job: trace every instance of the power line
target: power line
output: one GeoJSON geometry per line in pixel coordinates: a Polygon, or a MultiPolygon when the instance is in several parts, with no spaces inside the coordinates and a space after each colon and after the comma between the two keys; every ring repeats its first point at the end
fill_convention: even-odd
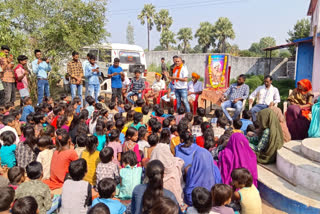
{"type": "MultiPolygon", "coordinates": [[[[219,0],[214,2],[210,1],[210,3],[200,2],[202,3],[196,3],[185,5],[185,4],[177,6],[171,7],[169,6],[161,8],[159,9],[168,9],[173,10],[180,9],[195,8],[207,6],[218,5],[230,4],[234,3],[238,3],[246,1],[246,0],[219,0]]],[[[132,9],[128,10],[124,10],[120,12],[120,9],[119,12],[108,12],[115,16],[118,15],[124,15],[128,14],[137,13],[141,11],[141,9],[132,9]]],[[[206,2],[208,2],[207,0],[206,2]]]]}

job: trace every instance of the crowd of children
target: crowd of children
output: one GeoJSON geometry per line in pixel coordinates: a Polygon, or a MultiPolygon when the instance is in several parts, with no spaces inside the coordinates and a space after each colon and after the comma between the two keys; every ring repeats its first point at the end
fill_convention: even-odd
{"type": "MultiPolygon", "coordinates": [[[[47,97],[42,104],[33,107],[30,97],[23,100],[24,105],[20,111],[8,105],[0,111],[0,156],[1,160],[0,177],[0,212],[17,214],[24,213],[66,213],[70,214],[89,213],[131,213],[135,214],[144,213],[158,214],[163,213],[173,214],[182,213],[194,214],[198,213],[223,214],[241,213],[246,214],[261,214],[261,200],[256,185],[256,168],[242,164],[233,164],[226,179],[222,161],[226,160],[225,154],[234,141],[238,139],[246,146],[242,149],[250,149],[249,142],[243,135],[249,138],[257,136],[259,128],[256,122],[252,124],[250,112],[244,111],[242,120],[234,120],[233,127],[229,125],[221,110],[217,109],[212,119],[207,118],[203,108],[197,108],[197,116],[186,112],[182,105],[175,114],[173,107],[165,111],[158,105],[154,105],[152,111],[141,98],[136,100],[135,105],[112,102],[106,105],[104,97],[98,96],[98,104],[92,96],[86,97],[87,106],[82,108],[80,99],[76,97],[73,101],[69,101],[67,96],[62,96],[58,103],[47,97]]],[[[237,162],[237,154],[229,154],[235,156],[227,160],[237,162]]],[[[253,152],[248,152],[254,161],[253,152]]]]}

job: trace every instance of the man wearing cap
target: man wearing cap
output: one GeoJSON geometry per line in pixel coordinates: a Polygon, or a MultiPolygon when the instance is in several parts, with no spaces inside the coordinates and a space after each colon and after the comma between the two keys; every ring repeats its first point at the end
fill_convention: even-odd
{"type": "Polygon", "coordinates": [[[169,80],[174,82],[175,94],[177,101],[177,109],[179,109],[181,105],[181,100],[184,104],[186,109],[186,112],[190,112],[190,108],[188,100],[188,90],[187,92],[188,85],[187,80],[188,82],[188,72],[187,67],[182,63],[182,59],[181,57],[177,57],[175,61],[176,66],[175,67],[173,70],[173,75],[171,76],[168,75],[169,80]]]}
{"type": "Polygon", "coordinates": [[[192,82],[191,80],[188,84],[188,99],[190,106],[191,112],[193,112],[193,106],[196,99],[196,96],[202,94],[203,88],[203,83],[198,81],[200,77],[197,73],[192,73],[192,82]]]}
{"type": "Polygon", "coordinates": [[[146,94],[145,95],[146,104],[149,105],[149,99],[152,98],[153,98],[153,104],[156,104],[156,101],[159,95],[160,95],[160,91],[165,89],[165,81],[161,79],[161,76],[163,76],[159,73],[155,73],[155,80],[151,87],[151,91],[150,91],[146,94]]]}
{"type": "Polygon", "coordinates": [[[141,76],[141,72],[138,68],[136,71],[135,69],[135,76],[136,77],[132,78],[130,88],[131,88],[127,96],[128,101],[133,104],[134,104],[134,101],[130,98],[135,95],[139,96],[138,97],[138,98],[142,98],[142,92],[145,88],[145,80],[140,77],[141,76]]]}

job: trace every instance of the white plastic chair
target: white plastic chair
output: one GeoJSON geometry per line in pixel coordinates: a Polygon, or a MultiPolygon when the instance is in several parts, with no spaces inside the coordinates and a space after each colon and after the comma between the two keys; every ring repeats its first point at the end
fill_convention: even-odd
{"type": "MultiPolygon", "coordinates": [[[[230,116],[234,114],[235,110],[235,108],[226,108],[226,110],[227,110],[230,116]],[[231,112],[233,114],[230,115],[231,112]]],[[[242,114],[244,109],[245,109],[246,101],[248,100],[244,100],[243,102],[242,109],[240,114],[240,118],[242,118],[242,114]]]]}
{"type": "MultiPolygon", "coordinates": [[[[251,105],[249,101],[249,110],[251,110],[252,106],[253,108],[253,104],[252,102],[251,105]]],[[[256,97],[256,99],[253,99],[253,101],[254,103],[254,100],[259,100],[259,92],[256,97]]],[[[278,103],[277,103],[273,106],[277,107],[278,105],[278,103]]],[[[250,101],[250,99],[248,100],[250,101]]]]}
{"type": "Polygon", "coordinates": [[[100,84],[100,92],[101,94],[105,94],[105,98],[107,94],[111,94],[112,95],[111,80],[110,78],[105,80],[100,84]]]}

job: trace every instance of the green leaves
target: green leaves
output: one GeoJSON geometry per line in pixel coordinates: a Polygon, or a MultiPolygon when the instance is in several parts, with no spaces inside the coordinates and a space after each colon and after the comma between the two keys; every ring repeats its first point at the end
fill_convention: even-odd
{"type": "Polygon", "coordinates": [[[161,34],[160,42],[161,46],[163,46],[167,51],[169,48],[170,44],[175,44],[176,42],[174,36],[175,38],[175,34],[172,31],[168,30],[163,30],[161,34]]]}
{"type": "Polygon", "coordinates": [[[192,40],[193,39],[192,30],[191,28],[181,28],[177,34],[177,39],[181,41],[183,48],[183,53],[186,53],[188,48],[190,48],[190,40],[192,40]]]}

